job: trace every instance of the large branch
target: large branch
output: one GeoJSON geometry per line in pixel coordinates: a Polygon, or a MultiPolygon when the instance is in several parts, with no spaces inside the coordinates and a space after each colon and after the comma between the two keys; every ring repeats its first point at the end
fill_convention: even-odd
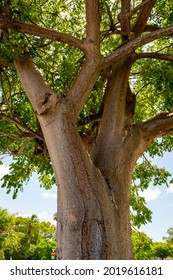
{"type": "Polygon", "coordinates": [[[173,54],[166,54],[154,52],[154,53],[147,52],[149,53],[138,53],[135,55],[135,59],[146,59],[144,58],[148,59],[146,58],[152,59],[156,59],[169,61],[173,61],[173,54]]]}
{"type": "Polygon", "coordinates": [[[137,17],[135,22],[132,28],[132,32],[135,33],[135,37],[136,37],[141,35],[146,24],[149,16],[153,7],[154,7],[156,0],[152,0],[150,1],[143,0],[144,6],[142,6],[137,17]]]}
{"type": "Polygon", "coordinates": [[[67,98],[71,103],[74,109],[75,114],[77,117],[86,102],[96,80],[100,72],[101,66],[102,58],[100,54],[100,21],[99,4],[99,0],[85,0],[86,16],[86,34],[85,47],[86,45],[85,62],[80,70],[72,88],[69,93],[67,98]]]}
{"type": "Polygon", "coordinates": [[[133,148],[134,163],[136,162],[140,155],[144,153],[155,138],[164,136],[165,135],[173,135],[173,112],[163,112],[144,122],[140,123],[132,124],[131,126],[127,126],[126,129],[126,134],[125,138],[126,138],[125,142],[123,144],[124,149],[125,147],[125,143],[127,143],[126,149],[130,150],[130,148],[133,148]]]}
{"type": "Polygon", "coordinates": [[[67,98],[71,103],[74,109],[76,117],[79,114],[87,100],[90,93],[99,74],[101,70],[102,57],[99,55],[90,58],[86,58],[85,62],[78,75],[73,86],[68,95],[67,98]]]}
{"type": "Polygon", "coordinates": [[[156,30],[148,34],[135,39],[129,42],[121,47],[117,49],[112,53],[105,58],[104,62],[104,66],[105,68],[116,62],[120,60],[124,57],[132,53],[139,47],[151,42],[162,37],[171,35],[173,32],[173,25],[160,29],[156,30]]]}
{"type": "Polygon", "coordinates": [[[28,54],[26,54],[23,61],[15,61],[15,65],[18,75],[23,86],[31,103],[33,108],[39,116],[40,115],[45,114],[50,111],[55,110],[53,109],[57,106],[55,105],[60,102],[62,98],[63,97],[57,94],[46,84],[37,68],[35,66],[28,54]]]}
{"type": "Polygon", "coordinates": [[[86,16],[86,36],[87,42],[92,43],[99,48],[100,46],[100,16],[99,5],[99,1],[97,0],[85,0],[86,16]]]}
{"type": "Polygon", "coordinates": [[[173,112],[162,112],[149,120],[144,122],[140,124],[141,129],[144,140],[148,146],[156,137],[158,137],[166,135],[172,135],[173,131],[173,112]]]}
{"type": "Polygon", "coordinates": [[[146,0],[144,1],[143,1],[132,10],[130,11],[130,15],[131,17],[137,12],[140,10],[141,10],[141,8],[145,6],[151,2],[151,0],[146,0]]]}
{"type": "Polygon", "coordinates": [[[62,33],[55,30],[43,28],[38,26],[38,25],[23,23],[25,22],[21,22],[14,20],[12,20],[6,17],[1,17],[0,20],[0,28],[3,29],[10,29],[19,32],[21,32],[32,35],[37,36],[55,41],[61,42],[73,46],[82,50],[83,51],[85,51],[85,46],[83,43],[83,41],[75,37],[68,34],[62,33]]]}
{"type": "Polygon", "coordinates": [[[120,21],[121,25],[121,31],[123,36],[127,36],[127,38],[130,32],[130,0],[121,0],[121,12],[119,16],[120,21]]]}

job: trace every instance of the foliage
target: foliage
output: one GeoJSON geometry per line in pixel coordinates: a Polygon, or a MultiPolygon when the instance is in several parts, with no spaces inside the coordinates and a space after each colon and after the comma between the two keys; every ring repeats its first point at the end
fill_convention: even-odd
{"type": "MultiPolygon", "coordinates": [[[[11,214],[5,209],[0,208],[0,260],[5,259],[7,260],[11,258],[14,260],[49,260],[51,257],[51,252],[54,247],[55,250],[56,246],[55,235],[56,227],[49,222],[40,222],[35,214],[28,218],[24,218],[17,215],[11,214]]],[[[146,235],[145,233],[132,230],[132,242],[134,255],[134,259],[139,260],[145,260],[161,258],[161,259],[165,259],[169,257],[173,258],[173,246],[168,237],[166,243],[160,242],[153,242],[151,238],[146,235]]],[[[172,231],[172,227],[168,231],[171,237],[172,231]]],[[[56,216],[56,212],[54,216],[56,216]]]]}
{"type": "Polygon", "coordinates": [[[135,230],[132,230],[132,243],[133,247],[134,259],[139,260],[162,259],[173,258],[173,244],[170,242],[169,241],[165,242],[153,242],[153,240],[144,233],[143,232],[139,232],[135,230]]]}
{"type": "Polygon", "coordinates": [[[167,243],[159,242],[155,242],[152,247],[153,254],[155,258],[165,259],[169,257],[173,258],[173,246],[167,243]]]}
{"type": "Polygon", "coordinates": [[[173,244],[173,227],[170,227],[167,231],[167,236],[163,237],[163,241],[164,240],[168,243],[173,244]]]}
{"type": "Polygon", "coordinates": [[[153,243],[152,239],[148,237],[145,233],[141,232],[138,232],[134,230],[132,232],[132,242],[134,255],[134,259],[139,260],[146,260],[153,259],[153,255],[152,248],[153,243]]]}
{"type": "Polygon", "coordinates": [[[11,258],[15,260],[44,260],[51,258],[51,252],[52,248],[56,248],[55,233],[56,227],[49,222],[39,222],[39,221],[36,215],[33,215],[29,218],[24,218],[17,215],[13,215],[9,214],[7,210],[0,208],[0,259],[9,259],[11,258]]]}

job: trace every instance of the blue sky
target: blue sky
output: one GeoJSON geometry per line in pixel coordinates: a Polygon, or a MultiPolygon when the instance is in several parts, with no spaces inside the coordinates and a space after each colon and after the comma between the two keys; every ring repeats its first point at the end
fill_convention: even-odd
{"type": "MultiPolygon", "coordinates": [[[[53,217],[54,213],[57,212],[57,188],[55,185],[51,190],[47,190],[39,187],[39,182],[35,173],[27,184],[23,186],[23,192],[19,192],[16,199],[12,199],[12,193],[6,195],[6,189],[0,188],[0,207],[8,209],[10,213],[18,213],[22,216],[30,216],[36,213],[40,221],[50,221],[54,224],[53,217]]],[[[0,178],[8,172],[8,167],[10,160],[8,157],[3,160],[4,164],[0,166],[0,178]]]]}
{"type": "MultiPolygon", "coordinates": [[[[30,216],[36,213],[40,221],[49,221],[53,222],[53,216],[57,209],[57,190],[56,186],[49,190],[48,191],[44,189],[39,187],[39,183],[36,174],[34,174],[28,184],[23,186],[24,191],[19,193],[17,199],[13,200],[12,198],[12,194],[7,194],[5,189],[0,188],[0,207],[8,209],[10,213],[18,213],[23,216],[30,216]]],[[[150,187],[149,189],[144,191],[144,193],[141,193],[146,199],[148,206],[153,212],[153,217],[152,221],[153,222],[141,227],[140,230],[144,232],[154,240],[152,241],[162,241],[162,237],[166,235],[167,230],[169,227],[173,227],[173,184],[168,188],[164,185],[162,186],[150,187]]],[[[165,153],[164,158],[155,158],[154,163],[161,167],[165,167],[173,175],[173,153],[165,153]]],[[[4,164],[0,166],[0,178],[8,172],[8,166],[10,161],[8,157],[3,160],[4,164]]]]}

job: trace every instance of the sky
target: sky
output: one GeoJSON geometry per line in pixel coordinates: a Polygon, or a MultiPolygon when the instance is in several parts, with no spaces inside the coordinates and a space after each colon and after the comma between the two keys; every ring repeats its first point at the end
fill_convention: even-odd
{"type": "MultiPolygon", "coordinates": [[[[12,199],[12,193],[6,194],[6,189],[0,187],[0,207],[8,209],[9,213],[14,214],[19,214],[24,217],[31,217],[32,214],[36,214],[40,221],[49,221],[55,224],[53,217],[54,213],[57,212],[57,187],[55,186],[50,190],[45,190],[44,188],[40,188],[38,179],[37,178],[37,174],[33,174],[30,180],[27,184],[23,186],[23,192],[18,192],[17,199],[12,199]]],[[[8,157],[2,160],[4,164],[0,166],[0,178],[9,172],[9,166],[10,160],[8,157]]],[[[2,183],[0,180],[0,186],[2,183]]]]}
{"type": "MultiPolygon", "coordinates": [[[[34,174],[28,184],[23,186],[23,192],[20,192],[15,200],[12,199],[12,194],[6,194],[6,190],[0,187],[0,208],[7,208],[11,214],[19,214],[24,217],[29,216],[29,217],[33,214],[37,215],[40,221],[49,221],[54,223],[53,218],[54,213],[57,212],[57,187],[55,186],[50,190],[46,190],[39,187],[39,183],[37,178],[37,174],[34,174]]],[[[173,227],[173,184],[170,184],[169,189],[164,185],[161,186],[151,187],[140,194],[145,197],[148,207],[153,211],[152,219],[152,223],[148,223],[148,224],[142,227],[138,230],[144,232],[155,241],[162,241],[163,236],[166,236],[167,230],[169,227],[173,227]]],[[[154,164],[156,164],[160,167],[165,167],[173,175],[173,153],[165,153],[163,158],[156,157],[154,160],[154,164]]],[[[5,157],[3,161],[3,165],[0,165],[0,178],[9,172],[9,165],[10,161],[9,157],[5,157]]]]}

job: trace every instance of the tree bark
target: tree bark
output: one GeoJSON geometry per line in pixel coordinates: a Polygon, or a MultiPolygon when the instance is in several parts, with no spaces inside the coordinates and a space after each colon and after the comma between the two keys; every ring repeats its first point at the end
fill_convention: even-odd
{"type": "Polygon", "coordinates": [[[114,178],[111,173],[106,177],[104,172],[93,162],[84,146],[77,129],[76,112],[68,98],[62,97],[53,92],[45,83],[30,59],[26,57],[23,62],[16,61],[15,64],[18,74],[36,113],[41,126],[48,149],[58,185],[58,247],[60,259],[132,259],[132,253],[130,237],[129,192],[124,191],[123,186],[128,183],[128,189],[130,185],[130,179],[124,180],[123,170],[119,170],[119,176],[114,178]],[[110,186],[111,180],[120,192],[116,192],[110,186]]]}

